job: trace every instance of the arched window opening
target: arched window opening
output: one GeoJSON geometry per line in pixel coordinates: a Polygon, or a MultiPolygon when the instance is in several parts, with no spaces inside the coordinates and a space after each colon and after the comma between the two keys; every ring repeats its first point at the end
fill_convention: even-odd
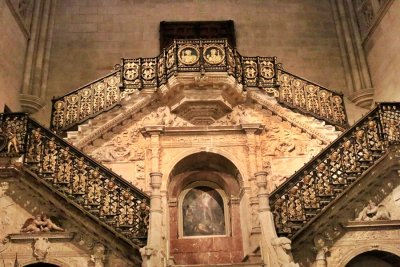
{"type": "Polygon", "coordinates": [[[25,267],[59,267],[58,265],[50,264],[51,263],[37,262],[39,263],[28,264],[30,265],[25,265],[25,267]]]}
{"type": "Polygon", "coordinates": [[[214,184],[209,182],[196,182],[191,185],[182,192],[180,198],[179,204],[180,216],[180,237],[221,236],[229,234],[229,225],[227,203],[226,197],[223,191],[214,184]]]}
{"type": "Polygon", "coordinates": [[[400,266],[400,257],[391,253],[383,251],[375,250],[371,251],[369,251],[361,254],[355,257],[347,264],[346,263],[346,267],[368,267],[372,266],[377,267],[393,267],[400,266]]]}

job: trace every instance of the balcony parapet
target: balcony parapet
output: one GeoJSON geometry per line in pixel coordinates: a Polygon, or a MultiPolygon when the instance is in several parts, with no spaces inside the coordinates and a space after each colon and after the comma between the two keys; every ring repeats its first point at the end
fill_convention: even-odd
{"type": "MultiPolygon", "coordinates": [[[[132,59],[122,58],[121,63],[116,66],[116,70],[110,74],[103,77],[61,97],[53,99],[51,128],[55,130],[68,130],[74,126],[113,108],[117,105],[128,95],[137,93],[141,91],[162,92],[166,86],[182,82],[178,77],[185,77],[189,74],[198,74],[199,79],[195,79],[200,85],[208,76],[212,77],[219,73],[227,79],[233,77],[235,82],[234,86],[242,92],[251,88],[274,94],[280,102],[302,113],[313,115],[343,129],[347,127],[347,122],[342,95],[317,85],[302,78],[296,76],[279,68],[276,57],[263,57],[257,56],[251,57],[243,56],[234,48],[229,45],[226,39],[196,39],[192,40],[176,40],[168,47],[163,50],[159,56],[151,58],[140,58],[132,59]],[[302,84],[302,95],[298,94],[297,85],[302,84]]],[[[227,80],[227,85],[233,82],[227,80]]]]}

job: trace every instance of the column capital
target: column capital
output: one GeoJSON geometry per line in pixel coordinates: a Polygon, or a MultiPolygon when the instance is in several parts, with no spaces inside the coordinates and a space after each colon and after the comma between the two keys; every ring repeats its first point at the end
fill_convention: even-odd
{"type": "Polygon", "coordinates": [[[160,172],[151,172],[150,175],[151,180],[150,183],[153,189],[159,189],[161,187],[162,179],[162,175],[164,175],[160,172]]]}
{"type": "Polygon", "coordinates": [[[259,188],[265,188],[267,185],[267,178],[268,172],[264,171],[258,171],[260,172],[256,172],[254,175],[256,179],[256,183],[259,188]]]}

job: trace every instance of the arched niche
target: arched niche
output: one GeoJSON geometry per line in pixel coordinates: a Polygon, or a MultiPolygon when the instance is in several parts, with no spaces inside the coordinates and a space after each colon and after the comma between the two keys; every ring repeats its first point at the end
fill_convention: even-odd
{"type": "Polygon", "coordinates": [[[33,263],[26,265],[23,266],[25,267],[59,267],[61,266],[49,263],[41,262],[36,262],[38,263],[33,263]]]}
{"type": "Polygon", "coordinates": [[[177,198],[179,193],[190,184],[198,180],[214,182],[228,195],[234,195],[238,196],[240,191],[240,187],[242,183],[240,173],[237,167],[230,160],[223,156],[216,153],[208,152],[199,152],[187,156],[181,159],[172,169],[169,176],[168,194],[170,198],[177,198]]]}
{"type": "Polygon", "coordinates": [[[371,250],[373,251],[368,251],[360,254],[351,259],[345,266],[346,267],[368,267],[372,266],[377,267],[395,267],[400,266],[400,257],[392,253],[384,251],[378,250],[371,250]]]}
{"type": "MultiPolygon", "coordinates": [[[[169,204],[169,213],[170,253],[176,264],[210,264],[237,263],[241,262],[243,258],[243,243],[240,217],[240,207],[239,203],[241,188],[239,169],[229,159],[216,153],[206,152],[199,152],[187,156],[178,161],[172,169],[169,175],[169,181],[167,193],[169,204]],[[192,232],[185,234],[184,228],[185,216],[201,217],[200,223],[195,224],[196,229],[192,232]],[[218,229],[215,216],[219,220],[223,220],[223,230],[218,229]],[[199,202],[191,205],[190,201],[199,202]],[[214,211],[212,205],[216,206],[214,211]],[[196,212],[201,214],[191,213],[196,212]]],[[[186,222],[192,220],[186,218],[186,222]]]]}

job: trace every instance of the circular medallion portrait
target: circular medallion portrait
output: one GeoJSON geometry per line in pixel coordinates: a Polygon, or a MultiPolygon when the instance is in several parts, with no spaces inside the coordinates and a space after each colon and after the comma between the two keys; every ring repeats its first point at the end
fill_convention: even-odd
{"type": "Polygon", "coordinates": [[[196,63],[198,61],[199,57],[199,53],[197,48],[193,46],[187,46],[180,48],[178,52],[179,61],[185,65],[192,65],[196,63]]]}
{"type": "Polygon", "coordinates": [[[220,64],[224,59],[225,58],[225,54],[223,50],[219,47],[213,46],[205,49],[203,53],[203,56],[206,62],[212,65],[220,64]]]}

